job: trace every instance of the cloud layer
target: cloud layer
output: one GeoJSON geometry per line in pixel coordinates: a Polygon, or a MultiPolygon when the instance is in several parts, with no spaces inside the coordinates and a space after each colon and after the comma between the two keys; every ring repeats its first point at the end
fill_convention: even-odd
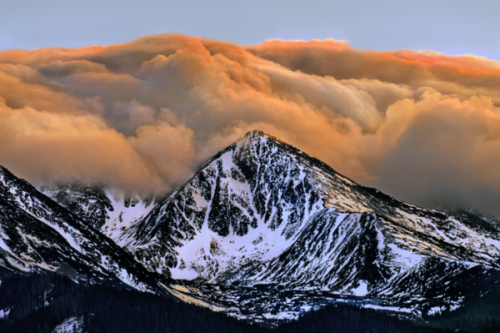
{"type": "Polygon", "coordinates": [[[500,215],[500,63],[473,56],[448,57],[434,52],[397,51],[393,52],[361,51],[334,40],[304,42],[288,41],[270,41],[251,47],[179,35],[158,35],[145,37],[128,44],[70,49],[48,48],[31,51],[14,50],[0,52],[0,163],[36,184],[75,178],[141,192],[166,192],[185,180],[203,160],[252,129],[261,129],[284,140],[327,163],[341,173],[363,184],[377,187],[390,194],[416,204],[432,207],[462,205],[500,215]]]}

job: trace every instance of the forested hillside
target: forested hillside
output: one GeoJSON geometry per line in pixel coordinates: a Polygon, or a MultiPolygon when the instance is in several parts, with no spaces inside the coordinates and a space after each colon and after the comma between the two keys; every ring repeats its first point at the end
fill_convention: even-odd
{"type": "Polygon", "coordinates": [[[283,323],[276,328],[262,326],[257,323],[250,324],[207,309],[177,301],[172,299],[129,290],[75,283],[67,278],[54,274],[49,273],[4,279],[0,287],[0,308],[9,313],[0,322],[0,333],[23,332],[48,333],[65,320],[72,317],[81,317],[86,331],[90,333],[104,332],[109,333],[154,333],[158,332],[181,333],[189,332],[246,333],[263,332],[267,333],[322,332],[391,332],[396,333],[451,332],[453,331],[419,326],[412,322],[374,310],[339,304],[333,305],[317,311],[308,312],[297,321],[283,323]]]}

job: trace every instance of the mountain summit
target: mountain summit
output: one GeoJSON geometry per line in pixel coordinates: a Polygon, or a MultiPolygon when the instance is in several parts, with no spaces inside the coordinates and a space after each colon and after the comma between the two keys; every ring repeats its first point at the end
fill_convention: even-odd
{"type": "Polygon", "coordinates": [[[444,213],[411,205],[388,196],[375,189],[364,187],[339,174],[326,164],[271,136],[259,131],[253,131],[214,156],[187,181],[164,200],[157,202],[147,215],[133,224],[120,236],[120,240],[144,266],[155,272],[171,275],[182,287],[177,288],[186,295],[228,306],[236,306],[235,315],[244,317],[240,311],[285,313],[302,308],[303,299],[288,303],[276,300],[278,290],[313,293],[309,299],[332,299],[340,297],[354,297],[370,304],[384,304],[405,312],[424,313],[432,309],[460,306],[467,292],[456,294],[465,276],[482,281],[498,269],[500,256],[500,236],[494,229],[486,230],[467,225],[444,213]],[[239,302],[255,290],[266,290],[251,302],[239,302]],[[258,306],[263,304],[274,304],[272,309],[258,306]],[[222,293],[218,287],[227,288],[222,293]]]}

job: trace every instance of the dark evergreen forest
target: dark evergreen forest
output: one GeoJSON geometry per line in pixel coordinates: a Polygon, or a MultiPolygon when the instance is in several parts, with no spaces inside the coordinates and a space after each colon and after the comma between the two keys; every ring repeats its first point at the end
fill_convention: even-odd
{"type": "Polygon", "coordinates": [[[469,310],[463,310],[458,317],[445,314],[434,318],[427,324],[435,327],[427,326],[378,311],[342,304],[332,305],[317,311],[308,312],[297,321],[284,323],[275,328],[270,328],[244,322],[207,309],[181,302],[174,299],[139,292],[131,290],[76,283],[63,276],[48,273],[28,276],[17,276],[5,279],[0,283],[0,309],[10,308],[10,312],[6,318],[0,320],[0,333],[21,332],[48,333],[67,318],[75,316],[83,316],[85,325],[89,333],[105,332],[110,333],[154,333],[158,332],[179,333],[193,332],[242,333],[259,332],[274,333],[359,332],[374,333],[391,332],[395,333],[452,332],[458,327],[466,328],[476,332],[500,332],[498,311],[500,306],[494,297],[485,304],[476,304],[469,310]],[[480,322],[485,324],[473,326],[473,322],[480,322]]]}

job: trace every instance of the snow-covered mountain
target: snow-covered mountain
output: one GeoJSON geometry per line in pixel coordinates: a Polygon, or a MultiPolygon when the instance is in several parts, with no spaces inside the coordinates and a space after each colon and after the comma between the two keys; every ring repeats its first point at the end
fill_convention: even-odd
{"type": "Polygon", "coordinates": [[[466,277],[482,283],[498,272],[500,255],[500,235],[495,228],[486,229],[466,224],[442,212],[420,208],[395,199],[374,189],[361,186],[337,173],[332,168],[274,137],[255,130],[214,156],[190,179],[167,198],[158,202],[147,215],[127,229],[120,238],[139,262],[152,271],[168,274],[179,281],[173,292],[178,296],[233,307],[234,314],[245,318],[244,312],[276,313],[284,314],[310,307],[307,300],[319,300],[352,297],[374,306],[382,305],[403,311],[418,313],[456,307],[464,302],[464,295],[457,291],[466,277]]]}
{"type": "MultiPolygon", "coordinates": [[[[173,295],[185,301],[207,306],[243,319],[271,321],[297,317],[301,312],[334,302],[353,302],[368,307],[421,315],[456,309],[469,300],[492,291],[500,280],[500,232],[494,220],[465,210],[457,211],[456,218],[448,214],[411,205],[386,195],[375,189],[364,187],[339,174],[326,164],[271,136],[254,130],[214,156],[180,187],[163,199],[127,195],[104,187],[73,182],[42,187],[41,191],[55,201],[50,200],[23,181],[9,181],[13,176],[4,169],[2,179],[5,195],[21,214],[28,214],[35,225],[57,229],[67,224],[76,230],[69,236],[65,232],[60,240],[46,240],[44,244],[69,242],[69,251],[77,250],[74,255],[55,254],[59,262],[75,258],[100,263],[102,254],[119,250],[104,234],[133,255],[144,277],[143,266],[151,273],[163,276],[164,287],[173,295]],[[107,249],[99,249],[97,256],[92,253],[97,244],[106,244],[107,249]],[[165,287],[170,276],[176,281],[165,287]]],[[[28,231],[19,231],[18,243],[31,241],[28,231]]],[[[15,253],[18,259],[35,256],[30,249],[15,253]]],[[[23,230],[25,222],[19,227],[12,222],[12,230],[23,230]]],[[[41,262],[57,266],[45,257],[41,262]]],[[[35,267],[34,258],[26,266],[35,267]]],[[[104,264],[103,269],[113,271],[104,264]]]]}
{"type": "Polygon", "coordinates": [[[0,275],[23,274],[45,271],[53,271],[70,276],[76,280],[89,280],[93,283],[104,283],[117,285],[124,284],[139,290],[148,291],[158,291],[156,276],[134,260],[130,254],[82,220],[41,193],[27,182],[16,177],[5,168],[0,167],[0,275]]]}

